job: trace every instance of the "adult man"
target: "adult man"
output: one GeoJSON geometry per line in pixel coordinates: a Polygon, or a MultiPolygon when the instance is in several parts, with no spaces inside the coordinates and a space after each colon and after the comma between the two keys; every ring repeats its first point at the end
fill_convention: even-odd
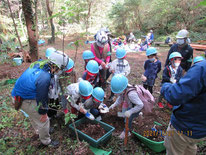
{"type": "Polygon", "coordinates": [[[185,76],[181,78],[179,82],[174,84],[168,83],[163,84],[161,91],[161,93],[164,97],[170,104],[174,106],[173,108],[173,112],[171,117],[171,121],[168,127],[167,132],[165,139],[165,146],[167,150],[167,155],[181,155],[186,154],[191,155],[196,154],[197,150],[196,143],[200,141],[205,139],[206,135],[206,103],[206,72],[206,61],[204,60],[195,64],[189,69],[185,76]]]}
{"type": "Polygon", "coordinates": [[[15,104],[19,104],[19,106],[22,102],[21,109],[24,111],[28,114],[32,125],[36,132],[39,136],[41,143],[45,145],[50,145],[54,146],[58,145],[58,141],[51,141],[49,131],[50,126],[50,122],[47,115],[48,109],[48,93],[50,84],[51,76],[52,75],[59,72],[59,70],[64,69],[67,65],[69,60],[67,56],[62,53],[57,51],[53,51],[50,55],[48,59],[49,60],[43,60],[37,61],[30,65],[30,67],[20,76],[15,85],[12,91],[12,95],[15,99],[15,104]],[[36,108],[37,107],[37,105],[39,107],[37,112],[36,108]]]}
{"type": "Polygon", "coordinates": [[[175,44],[173,44],[168,53],[167,59],[165,63],[165,65],[166,67],[169,63],[169,55],[173,52],[179,52],[182,56],[183,58],[181,62],[181,67],[185,70],[183,71],[187,71],[191,66],[193,57],[193,51],[192,47],[188,44],[188,40],[187,42],[189,32],[187,30],[183,29],[179,31],[176,37],[177,39],[177,43],[175,44]]]}

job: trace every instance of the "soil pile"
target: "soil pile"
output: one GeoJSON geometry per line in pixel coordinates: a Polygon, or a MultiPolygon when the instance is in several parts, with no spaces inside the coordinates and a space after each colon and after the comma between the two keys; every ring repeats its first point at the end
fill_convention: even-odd
{"type": "Polygon", "coordinates": [[[93,124],[89,123],[86,123],[82,124],[76,128],[78,129],[82,132],[86,134],[96,140],[97,140],[106,134],[106,131],[99,125],[101,124],[93,124]]]}

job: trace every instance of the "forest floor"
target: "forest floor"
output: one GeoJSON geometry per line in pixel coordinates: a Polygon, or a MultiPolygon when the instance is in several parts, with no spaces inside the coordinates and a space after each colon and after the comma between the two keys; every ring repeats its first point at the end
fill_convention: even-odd
{"type": "MultiPolygon", "coordinates": [[[[20,112],[15,111],[11,102],[11,91],[14,85],[15,84],[9,84],[5,85],[0,85],[0,111],[1,109],[0,118],[0,152],[7,154],[30,154],[75,154],[78,150],[78,145],[75,137],[64,123],[64,118],[60,118],[52,121],[51,124],[55,129],[54,133],[50,135],[52,139],[56,139],[60,141],[60,145],[56,148],[48,147],[42,147],[28,119],[20,112]]],[[[118,138],[124,127],[124,119],[117,117],[118,107],[102,117],[102,121],[107,123],[115,127],[112,137],[106,144],[99,147],[108,151],[112,150],[112,154],[165,154],[165,150],[161,153],[155,153],[148,148],[132,134],[128,141],[127,145],[125,148],[122,140],[118,138]]],[[[127,59],[131,68],[131,72],[128,77],[130,84],[141,84],[141,76],[144,72],[143,65],[146,59],[145,52],[137,52],[135,53],[127,53],[127,59]]],[[[152,118],[144,117],[143,125],[146,126],[142,131],[147,130],[153,126],[148,126],[155,121],[165,124],[162,130],[166,130],[171,114],[171,110],[167,108],[159,109],[155,105],[152,118]]],[[[20,66],[13,66],[8,63],[0,65],[0,80],[1,82],[8,79],[18,78],[22,73],[30,64],[28,63],[24,63],[20,66]]],[[[156,101],[160,93],[160,85],[162,72],[169,48],[170,47],[157,47],[159,60],[162,62],[162,69],[157,78],[153,90],[156,101]]],[[[91,49],[89,45],[81,44],[77,53],[77,58],[75,61],[75,69],[78,77],[81,77],[84,70],[84,65],[82,57],[83,50],[91,49]]],[[[57,39],[55,44],[40,46],[40,56],[44,59],[45,51],[48,47],[53,47],[59,50],[62,50],[62,39],[57,39]]],[[[76,41],[74,36],[65,40],[65,51],[74,61],[75,55],[75,49],[68,46],[71,41],[76,41]]],[[[205,141],[198,144],[198,154],[205,154],[206,150],[206,143],[205,141]]],[[[134,131],[138,131],[139,125],[139,121],[136,117],[133,122],[134,131]]],[[[202,54],[204,53],[200,51],[195,51],[194,56],[202,54]]],[[[108,98],[110,94],[109,86],[106,93],[108,98]]],[[[115,53],[112,53],[112,58],[115,59],[115,53]]],[[[108,106],[112,104],[105,101],[108,106]]]]}

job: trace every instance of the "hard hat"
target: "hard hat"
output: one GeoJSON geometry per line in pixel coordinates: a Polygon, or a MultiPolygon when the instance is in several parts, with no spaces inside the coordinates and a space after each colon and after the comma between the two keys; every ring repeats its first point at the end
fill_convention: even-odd
{"type": "Polygon", "coordinates": [[[53,52],[52,52],[48,58],[50,62],[58,66],[58,68],[62,69],[66,67],[69,61],[69,59],[67,55],[66,54],[62,54],[64,53],[60,51],[55,51],[53,52]]]}
{"type": "Polygon", "coordinates": [[[153,30],[150,30],[151,33],[153,33],[153,30]]]}
{"type": "Polygon", "coordinates": [[[123,58],[123,56],[124,58],[126,54],[126,50],[124,49],[118,48],[116,51],[116,57],[119,59],[123,58]]]}
{"type": "Polygon", "coordinates": [[[205,60],[204,57],[200,56],[198,56],[194,58],[193,62],[194,64],[201,61],[205,60]]]}
{"type": "Polygon", "coordinates": [[[104,45],[108,43],[108,37],[106,32],[104,31],[100,31],[102,30],[98,31],[96,35],[95,36],[95,40],[98,46],[100,47],[104,47],[104,45]]]}
{"type": "Polygon", "coordinates": [[[97,74],[99,71],[99,67],[98,63],[94,60],[90,60],[87,64],[86,67],[87,71],[91,72],[89,73],[97,74]]]}
{"type": "Polygon", "coordinates": [[[47,58],[51,55],[52,52],[56,51],[56,49],[52,47],[48,48],[47,49],[45,55],[46,59],[47,58]]]}
{"type": "Polygon", "coordinates": [[[66,67],[65,72],[69,72],[69,74],[72,70],[74,66],[74,61],[70,58],[69,57],[69,61],[66,67]]]}
{"type": "Polygon", "coordinates": [[[114,93],[118,94],[122,92],[126,89],[128,84],[128,80],[125,76],[120,74],[116,74],[116,75],[112,77],[111,82],[111,91],[114,93]]]}
{"type": "Polygon", "coordinates": [[[92,94],[93,90],[93,88],[91,84],[87,81],[86,80],[82,80],[79,84],[79,91],[80,95],[85,96],[90,96],[92,94]]]}
{"type": "Polygon", "coordinates": [[[84,60],[89,59],[91,59],[95,58],[94,54],[89,50],[85,50],[87,51],[84,51],[82,56],[84,60]]]}
{"type": "Polygon", "coordinates": [[[186,29],[181,29],[183,30],[180,30],[176,36],[177,39],[183,39],[188,37],[189,33],[186,29]]]}
{"type": "Polygon", "coordinates": [[[100,87],[95,87],[93,90],[92,96],[99,101],[103,102],[104,98],[104,90],[100,87]]]}
{"type": "Polygon", "coordinates": [[[149,55],[157,54],[157,52],[156,48],[152,47],[151,47],[147,49],[146,52],[146,56],[151,56],[149,55]]]}
{"type": "Polygon", "coordinates": [[[169,60],[176,57],[182,58],[182,55],[178,52],[172,52],[169,57],[169,60]]]}

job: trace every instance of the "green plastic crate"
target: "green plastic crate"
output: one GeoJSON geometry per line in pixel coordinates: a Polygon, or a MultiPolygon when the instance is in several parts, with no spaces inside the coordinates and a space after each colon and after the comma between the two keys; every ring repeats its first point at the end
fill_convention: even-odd
{"type": "MultiPolygon", "coordinates": [[[[84,117],[81,119],[76,121],[75,124],[77,128],[80,124],[86,123],[85,122],[87,121],[92,123],[97,124],[99,123],[102,128],[106,131],[106,134],[97,140],[96,140],[89,136],[77,129],[77,132],[80,139],[85,141],[89,143],[90,145],[94,147],[98,147],[101,144],[103,144],[107,142],[111,137],[112,133],[115,129],[115,128],[101,121],[93,120],[95,121],[90,120],[85,117],[84,117]]],[[[70,123],[69,127],[74,133],[74,128],[72,123],[71,125],[70,123]]]]}
{"type": "Polygon", "coordinates": [[[161,151],[165,150],[164,141],[159,142],[153,141],[137,133],[133,131],[131,132],[136,136],[147,146],[151,149],[156,152],[163,152],[161,151]]]}

